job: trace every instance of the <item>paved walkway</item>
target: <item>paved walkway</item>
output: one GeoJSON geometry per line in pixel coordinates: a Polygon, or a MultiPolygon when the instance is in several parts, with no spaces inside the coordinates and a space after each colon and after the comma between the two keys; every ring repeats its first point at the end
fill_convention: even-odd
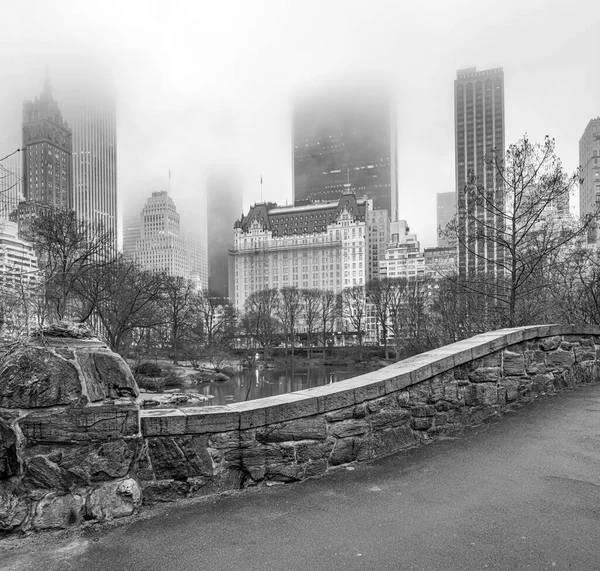
{"type": "Polygon", "coordinates": [[[535,402],[457,437],[351,469],[343,469],[322,478],[292,485],[269,487],[208,501],[163,506],[136,522],[106,530],[95,527],[79,536],[45,534],[4,551],[0,541],[0,570],[166,571],[203,570],[217,571],[392,570],[571,569],[579,571],[600,570],[600,383],[535,402]]]}

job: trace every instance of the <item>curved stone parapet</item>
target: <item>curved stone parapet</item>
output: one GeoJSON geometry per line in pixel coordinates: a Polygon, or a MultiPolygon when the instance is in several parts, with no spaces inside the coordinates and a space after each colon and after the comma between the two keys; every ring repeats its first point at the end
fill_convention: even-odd
{"type": "Polygon", "coordinates": [[[598,380],[599,327],[593,326],[563,325],[542,325],[490,332],[412,357],[379,370],[333,384],[268,398],[223,406],[141,411],[141,426],[145,444],[138,473],[146,502],[169,500],[192,494],[208,494],[268,482],[290,482],[322,474],[333,467],[350,462],[372,459],[429,441],[439,435],[451,434],[539,394],[598,380]]]}
{"type": "Polygon", "coordinates": [[[143,500],[148,503],[233,490],[264,483],[297,481],[322,474],[339,465],[381,457],[450,434],[539,395],[599,380],[600,327],[578,325],[542,325],[490,332],[412,357],[379,370],[330,385],[252,401],[222,406],[140,411],[137,386],[125,362],[99,341],[59,340],[29,342],[0,361],[0,532],[68,527],[85,519],[101,521],[134,513],[143,500]]]}

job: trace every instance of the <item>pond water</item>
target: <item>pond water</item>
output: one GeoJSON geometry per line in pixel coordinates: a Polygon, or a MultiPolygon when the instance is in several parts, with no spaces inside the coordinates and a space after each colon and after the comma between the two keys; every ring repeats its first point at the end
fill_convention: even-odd
{"type": "Polygon", "coordinates": [[[366,372],[362,370],[331,366],[320,366],[316,367],[300,367],[269,370],[245,369],[232,376],[229,381],[197,384],[177,388],[182,391],[197,393],[212,397],[203,404],[208,406],[223,405],[277,395],[329,384],[356,376],[366,372]]]}

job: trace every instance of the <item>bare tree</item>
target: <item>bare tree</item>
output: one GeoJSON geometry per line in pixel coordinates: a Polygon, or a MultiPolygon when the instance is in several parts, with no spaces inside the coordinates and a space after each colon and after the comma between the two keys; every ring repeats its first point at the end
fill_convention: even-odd
{"type": "Polygon", "coordinates": [[[89,303],[95,305],[94,314],[101,324],[110,347],[117,352],[125,352],[133,330],[156,329],[166,323],[163,307],[167,277],[164,273],[142,270],[136,264],[119,254],[108,266],[97,267],[94,281],[98,286],[86,294],[90,296],[89,303]]]}
{"type": "Polygon", "coordinates": [[[283,328],[286,339],[286,356],[287,354],[287,340],[291,341],[291,350],[292,358],[294,357],[295,343],[297,324],[302,312],[302,295],[300,290],[295,286],[285,287],[280,289],[280,299],[277,308],[277,313],[283,328]]]}
{"type": "Polygon", "coordinates": [[[253,339],[259,342],[263,349],[265,360],[268,358],[268,351],[273,345],[275,339],[280,329],[280,323],[276,318],[279,302],[279,293],[277,289],[264,289],[253,293],[246,299],[245,306],[245,313],[242,319],[242,325],[249,332],[253,339]]]}
{"type": "Polygon", "coordinates": [[[491,320],[506,326],[520,325],[535,319],[539,311],[533,307],[534,302],[543,304],[544,296],[540,293],[550,286],[546,277],[552,276],[551,264],[561,250],[578,236],[585,232],[598,212],[585,218],[581,224],[574,224],[567,214],[569,197],[577,182],[577,176],[566,174],[555,152],[555,141],[547,137],[543,144],[532,144],[525,135],[517,144],[511,145],[504,156],[495,151],[484,158],[486,171],[494,177],[495,188],[485,188],[471,173],[459,209],[460,225],[457,221],[451,229],[457,240],[461,251],[470,259],[458,284],[464,289],[488,299],[484,309],[491,320]]]}
{"type": "Polygon", "coordinates": [[[372,305],[375,312],[376,321],[378,333],[378,345],[384,344],[385,358],[389,359],[388,348],[388,322],[390,315],[390,305],[394,292],[394,281],[389,278],[369,280],[366,286],[366,291],[367,301],[372,305]]]}
{"type": "Polygon", "coordinates": [[[301,291],[303,306],[304,322],[306,327],[307,337],[307,356],[309,360],[311,356],[312,340],[314,331],[319,315],[320,310],[322,306],[322,300],[321,291],[317,289],[303,289],[301,291]]]}
{"type": "Polygon", "coordinates": [[[163,309],[165,312],[165,320],[168,325],[171,344],[171,357],[175,365],[178,364],[178,355],[186,333],[186,328],[191,318],[191,300],[195,290],[194,283],[180,276],[165,276],[163,303],[163,309]]]}
{"type": "Polygon", "coordinates": [[[322,334],[323,347],[326,348],[327,335],[332,333],[338,313],[338,299],[335,293],[331,290],[323,290],[320,295],[319,318],[320,327],[322,334]]]}
{"type": "Polygon", "coordinates": [[[362,361],[363,355],[363,339],[366,316],[366,299],[365,288],[362,286],[354,286],[343,289],[341,294],[342,316],[349,322],[356,332],[359,343],[359,357],[362,361]]]}
{"type": "Polygon", "coordinates": [[[91,274],[97,275],[99,269],[111,264],[114,258],[112,234],[101,227],[78,219],[75,212],[67,210],[51,210],[48,214],[33,219],[28,237],[35,248],[44,287],[45,305],[49,318],[58,319],[70,318],[84,321],[88,319],[95,310],[94,299],[88,295],[91,274]]]}

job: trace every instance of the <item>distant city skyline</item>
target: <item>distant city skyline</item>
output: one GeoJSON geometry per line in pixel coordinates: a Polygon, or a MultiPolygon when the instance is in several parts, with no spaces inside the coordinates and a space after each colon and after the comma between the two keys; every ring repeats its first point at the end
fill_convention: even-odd
{"type": "Polygon", "coordinates": [[[526,133],[531,141],[542,141],[547,134],[557,139],[556,151],[569,173],[579,165],[578,141],[590,118],[599,115],[600,78],[596,72],[599,42],[593,18],[581,18],[581,13],[594,13],[595,3],[583,0],[574,5],[541,0],[526,3],[508,0],[492,15],[485,4],[469,1],[456,5],[434,0],[426,5],[346,0],[342,10],[337,2],[284,3],[273,11],[271,2],[232,2],[176,11],[164,6],[145,5],[142,22],[137,4],[108,2],[102,12],[80,4],[49,0],[32,11],[27,3],[9,3],[3,17],[15,26],[5,26],[3,40],[7,48],[0,53],[3,87],[0,94],[0,154],[5,156],[20,146],[21,102],[39,91],[39,79],[48,65],[60,102],[63,92],[93,76],[110,76],[118,92],[118,182],[125,206],[139,201],[150,189],[166,188],[169,169],[173,174],[172,190],[184,215],[198,221],[205,216],[205,182],[211,165],[238,163],[244,191],[244,209],[260,199],[267,200],[283,204],[292,202],[291,131],[291,105],[296,93],[346,73],[380,72],[389,80],[398,102],[398,156],[399,218],[408,220],[424,246],[436,245],[435,195],[438,190],[452,188],[455,172],[452,80],[456,70],[476,64],[479,69],[505,68],[505,89],[512,95],[506,104],[506,145],[516,141],[526,133]],[[319,42],[306,42],[307,29],[319,42]],[[564,78],[547,89],[549,78],[564,78]],[[470,31],[457,37],[456,29],[470,31]]]}

